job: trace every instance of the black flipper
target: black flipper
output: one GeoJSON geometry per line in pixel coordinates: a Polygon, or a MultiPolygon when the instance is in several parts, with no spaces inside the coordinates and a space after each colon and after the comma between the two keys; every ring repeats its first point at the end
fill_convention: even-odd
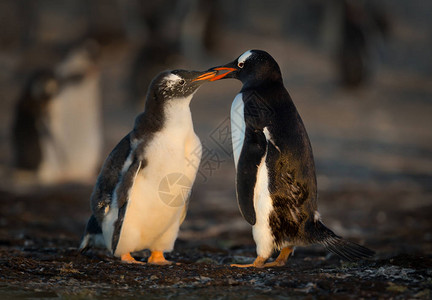
{"type": "Polygon", "coordinates": [[[118,209],[118,216],[117,220],[114,224],[114,230],[112,238],[112,253],[115,253],[120,236],[121,228],[123,223],[126,210],[129,198],[129,194],[131,189],[132,188],[139,170],[145,166],[146,162],[138,159],[136,154],[132,162],[127,171],[122,175],[121,181],[119,185],[116,189],[116,193],[118,209]]]}
{"type": "Polygon", "coordinates": [[[344,239],[336,234],[331,230],[324,225],[321,221],[310,222],[308,227],[304,229],[310,236],[310,243],[317,243],[325,246],[327,250],[331,252],[336,254],[342,258],[348,261],[355,261],[360,259],[367,258],[373,256],[375,252],[365,247],[349,241],[344,239]]]}
{"type": "Polygon", "coordinates": [[[106,212],[112,204],[112,196],[122,174],[122,169],[124,164],[131,152],[131,138],[129,133],[119,142],[106,159],[99,175],[91,197],[91,206],[92,212],[99,224],[103,222],[106,212]]]}
{"type": "Polygon", "coordinates": [[[236,187],[237,191],[237,198],[240,210],[243,216],[249,224],[254,225],[256,222],[256,216],[254,208],[254,190],[256,182],[258,168],[262,160],[266,153],[267,143],[265,136],[261,131],[254,130],[250,127],[246,127],[245,136],[242,150],[239,159],[237,167],[236,187]]]}

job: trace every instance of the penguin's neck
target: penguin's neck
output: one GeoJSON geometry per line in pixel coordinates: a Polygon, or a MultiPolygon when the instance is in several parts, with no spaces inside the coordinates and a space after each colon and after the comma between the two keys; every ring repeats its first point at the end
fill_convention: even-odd
{"type": "Polygon", "coordinates": [[[177,131],[181,131],[186,133],[192,130],[193,132],[193,126],[190,108],[189,104],[192,98],[192,94],[191,96],[183,98],[172,99],[165,105],[164,110],[164,124],[162,130],[167,129],[173,129],[177,131]]]}
{"type": "Polygon", "coordinates": [[[270,90],[284,88],[283,82],[282,79],[275,79],[269,78],[265,80],[255,80],[255,79],[244,82],[241,91],[243,92],[249,90],[270,90]]]}
{"type": "Polygon", "coordinates": [[[145,111],[136,118],[133,132],[136,138],[140,138],[148,134],[153,134],[160,131],[169,130],[183,131],[187,132],[191,130],[193,131],[193,127],[190,109],[189,105],[192,98],[192,94],[188,97],[184,98],[171,99],[161,105],[156,102],[150,101],[147,102],[145,111]]]}

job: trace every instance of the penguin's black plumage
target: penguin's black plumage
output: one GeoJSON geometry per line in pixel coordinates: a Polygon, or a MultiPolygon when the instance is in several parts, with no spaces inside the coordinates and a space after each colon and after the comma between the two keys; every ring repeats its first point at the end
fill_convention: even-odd
{"type": "Polygon", "coordinates": [[[284,86],[280,69],[277,63],[267,52],[259,50],[250,50],[241,55],[238,59],[226,65],[209,69],[220,72],[211,81],[227,78],[234,78],[243,82],[243,87],[233,102],[231,110],[231,126],[234,158],[237,172],[236,181],[237,198],[240,210],[245,219],[253,226],[253,236],[256,243],[258,257],[252,265],[236,265],[237,266],[254,266],[258,267],[284,265],[295,246],[317,243],[324,245],[327,249],[349,260],[371,256],[374,252],[364,247],[347,241],[336,235],[322,223],[317,208],[317,186],[314,161],[311,145],[303,122],[289,94],[284,86]],[[281,250],[279,257],[273,262],[265,264],[275,249],[281,250]]]}
{"type": "Polygon", "coordinates": [[[120,141],[107,158],[98,177],[91,199],[92,215],[88,223],[80,247],[81,251],[93,246],[105,246],[116,256],[127,262],[136,262],[129,253],[149,248],[152,253],[148,261],[155,264],[168,264],[162,253],[172,250],[180,225],[185,218],[189,193],[195,179],[201,156],[201,144],[193,129],[189,105],[193,95],[202,83],[213,77],[217,72],[204,72],[175,70],[164,72],[155,77],[149,88],[144,112],[136,118],[133,130],[120,141]]]}
{"type": "Polygon", "coordinates": [[[44,121],[47,117],[48,105],[58,91],[59,87],[59,81],[54,72],[48,69],[42,69],[34,72],[29,78],[18,101],[15,112],[15,117],[12,129],[12,136],[14,155],[14,167],[24,170],[31,171],[36,171],[40,165],[43,158],[41,142],[41,137],[50,135],[47,125],[44,121]]]}

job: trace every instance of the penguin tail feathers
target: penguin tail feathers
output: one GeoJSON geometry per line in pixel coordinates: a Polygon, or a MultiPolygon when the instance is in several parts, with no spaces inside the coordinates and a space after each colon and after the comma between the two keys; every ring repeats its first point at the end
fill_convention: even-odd
{"type": "Polygon", "coordinates": [[[317,220],[311,227],[314,227],[309,231],[310,235],[310,241],[313,243],[317,243],[322,245],[329,251],[335,254],[348,261],[355,261],[373,256],[375,252],[365,247],[349,241],[337,235],[331,230],[324,225],[321,221],[317,220]]]}
{"type": "Polygon", "coordinates": [[[348,261],[355,261],[361,259],[367,258],[373,256],[375,252],[365,247],[349,241],[337,236],[338,237],[332,237],[320,243],[325,246],[327,250],[335,254],[348,261]]]}
{"type": "Polygon", "coordinates": [[[84,234],[81,241],[80,245],[78,249],[81,254],[84,253],[92,247],[101,248],[105,247],[105,242],[103,237],[102,230],[93,214],[87,223],[84,234]]]}

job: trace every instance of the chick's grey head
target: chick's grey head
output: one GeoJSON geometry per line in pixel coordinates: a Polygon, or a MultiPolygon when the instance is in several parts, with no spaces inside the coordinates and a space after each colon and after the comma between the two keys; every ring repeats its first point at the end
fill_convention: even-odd
{"type": "Polygon", "coordinates": [[[213,71],[203,71],[173,70],[171,71],[166,71],[161,73],[154,78],[149,89],[149,98],[154,97],[160,101],[163,100],[168,101],[172,99],[183,99],[193,95],[199,87],[210,79],[214,77],[217,72],[213,71]]]}

